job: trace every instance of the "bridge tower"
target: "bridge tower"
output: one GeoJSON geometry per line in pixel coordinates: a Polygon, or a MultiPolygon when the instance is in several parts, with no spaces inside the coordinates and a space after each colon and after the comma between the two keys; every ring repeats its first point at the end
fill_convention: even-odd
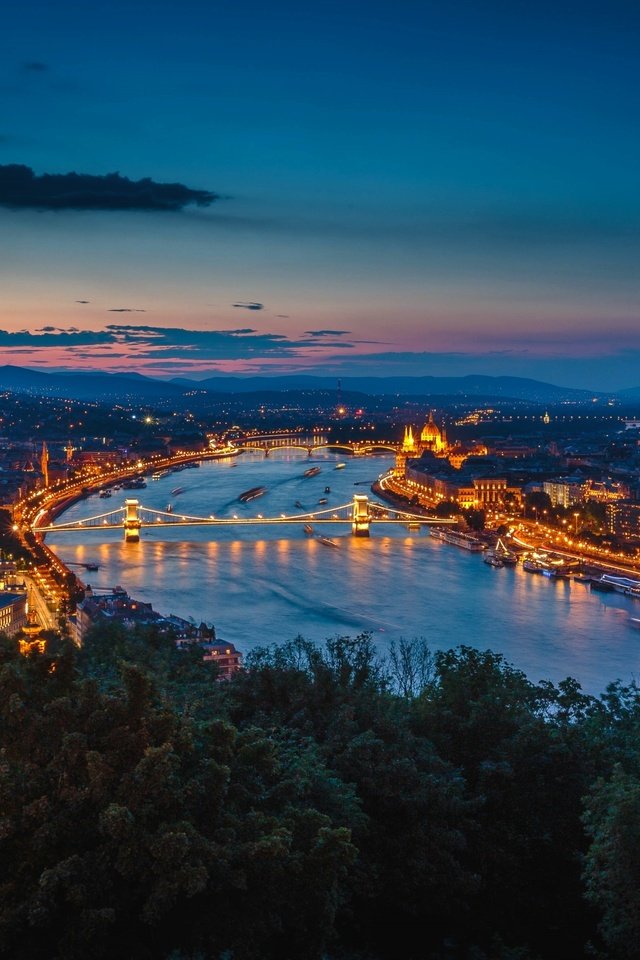
{"type": "Polygon", "coordinates": [[[369,501],[367,495],[355,495],[353,501],[352,524],[352,533],[354,536],[367,537],[370,535],[370,520],[369,501]]]}
{"type": "Polygon", "coordinates": [[[126,542],[138,542],[140,538],[141,521],[138,514],[139,501],[136,499],[125,499],[125,506],[124,533],[126,542]]]}

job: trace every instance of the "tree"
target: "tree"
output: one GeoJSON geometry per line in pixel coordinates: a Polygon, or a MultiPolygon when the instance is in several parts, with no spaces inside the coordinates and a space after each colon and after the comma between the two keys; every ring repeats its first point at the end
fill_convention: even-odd
{"type": "Polygon", "coordinates": [[[618,763],[610,780],[600,779],[595,785],[586,802],[584,821],[592,841],[586,856],[584,874],[588,899],[600,908],[602,915],[600,929],[611,956],[617,960],[635,960],[640,954],[640,778],[628,773],[618,763]]]}

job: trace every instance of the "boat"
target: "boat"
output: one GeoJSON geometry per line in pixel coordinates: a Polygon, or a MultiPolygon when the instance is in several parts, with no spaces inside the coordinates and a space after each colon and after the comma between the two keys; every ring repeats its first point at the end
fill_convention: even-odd
{"type": "Polygon", "coordinates": [[[173,509],[173,507],[172,503],[168,503],[166,507],[166,512],[171,513],[172,513],[173,509]]]}
{"type": "Polygon", "coordinates": [[[640,595],[640,581],[625,577],[621,577],[608,574],[603,574],[601,578],[604,582],[610,583],[615,591],[624,595],[636,597],[640,595]]]}
{"type": "Polygon", "coordinates": [[[328,502],[327,498],[320,498],[318,502],[318,504],[322,505],[327,503],[328,502]]]}
{"type": "Polygon", "coordinates": [[[111,490],[104,490],[100,492],[99,497],[102,498],[109,498],[113,495],[112,494],[111,490]]]}
{"type": "Polygon", "coordinates": [[[539,562],[528,558],[523,561],[523,568],[525,571],[538,574],[543,572],[544,568],[539,562]]]}
{"type": "Polygon", "coordinates": [[[600,578],[592,578],[590,582],[590,588],[598,592],[611,593],[615,592],[615,588],[613,584],[602,577],[600,578]]]}
{"type": "Polygon", "coordinates": [[[336,548],[340,546],[336,541],[326,537],[322,536],[317,536],[317,540],[324,545],[329,546],[336,548]]]}
{"type": "Polygon", "coordinates": [[[441,541],[461,547],[472,552],[483,552],[486,548],[486,544],[470,534],[460,531],[436,527],[432,527],[430,531],[432,537],[441,541]]]}
{"type": "Polygon", "coordinates": [[[305,534],[309,535],[313,535],[314,531],[314,530],[311,524],[305,524],[303,529],[304,529],[305,534]]]}
{"type": "Polygon", "coordinates": [[[161,479],[165,472],[161,471],[154,471],[156,472],[152,473],[151,478],[153,480],[157,480],[161,479]]]}
{"type": "Polygon", "coordinates": [[[239,502],[249,502],[266,493],[267,489],[265,486],[257,486],[259,487],[254,487],[240,494],[238,498],[239,502]]]}
{"type": "Polygon", "coordinates": [[[296,500],[294,506],[298,509],[304,509],[304,507],[300,500],[296,500]]]}
{"type": "Polygon", "coordinates": [[[177,487],[171,490],[172,497],[173,496],[177,496],[185,492],[185,488],[183,487],[177,487]]]}
{"type": "Polygon", "coordinates": [[[496,568],[502,568],[504,564],[503,560],[493,552],[491,552],[484,555],[483,562],[488,565],[492,566],[496,568]]]}
{"type": "Polygon", "coordinates": [[[332,491],[331,490],[330,486],[325,486],[324,492],[326,493],[324,494],[328,494],[332,491]]]}
{"type": "MultiPolygon", "coordinates": [[[[409,521],[407,524],[407,531],[420,531],[422,525],[417,521],[409,521]]],[[[384,518],[388,519],[389,515],[387,513],[384,518]]]]}
{"type": "Polygon", "coordinates": [[[321,467],[314,466],[304,471],[303,477],[310,477],[317,476],[321,471],[321,467]]]}
{"type": "Polygon", "coordinates": [[[346,467],[346,463],[342,462],[338,463],[337,463],[334,468],[336,470],[340,470],[345,468],[346,467]]]}
{"type": "Polygon", "coordinates": [[[99,569],[99,564],[96,562],[88,562],[84,564],[83,564],[86,570],[91,571],[95,571],[99,569]]]}
{"type": "Polygon", "coordinates": [[[515,552],[511,550],[503,543],[502,539],[499,538],[493,551],[493,555],[500,559],[503,565],[509,566],[516,565],[518,561],[518,556],[515,552]]]}

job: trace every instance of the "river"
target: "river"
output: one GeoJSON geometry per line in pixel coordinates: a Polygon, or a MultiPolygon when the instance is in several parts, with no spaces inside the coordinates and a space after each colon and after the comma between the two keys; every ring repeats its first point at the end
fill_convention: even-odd
{"type": "MultiPolygon", "coordinates": [[[[119,585],[160,612],[214,623],[219,637],[233,642],[245,653],[255,646],[288,640],[299,634],[314,640],[369,631],[382,653],[392,638],[424,637],[435,651],[463,644],[499,652],[534,681],[574,676],[589,693],[599,693],[616,677],[626,681],[640,671],[640,632],[630,621],[640,615],[640,602],[617,595],[592,593],[584,584],[551,580],[516,569],[495,569],[482,562],[482,557],[430,538],[426,529],[410,533],[401,525],[372,526],[370,539],[353,538],[347,524],[327,534],[340,544],[337,550],[305,535],[301,526],[143,528],[140,544],[125,543],[122,531],[91,530],[49,535],[48,544],[66,563],[99,562],[100,570],[88,573],[74,566],[83,581],[102,588],[119,585]]],[[[309,458],[301,451],[276,451],[266,461],[260,453],[203,462],[200,467],[166,475],[139,491],[117,491],[107,500],[94,496],[74,504],[57,522],[88,517],[122,505],[126,496],[136,496],[144,506],[198,516],[276,516],[295,513],[297,499],[309,510],[318,509],[318,500],[327,496],[328,506],[344,504],[357,492],[370,494],[369,484],[392,463],[388,456],[353,458],[329,453],[309,458]],[[238,502],[240,492],[264,484],[268,492],[247,504],[238,502]],[[316,477],[302,475],[311,464],[322,468],[316,477]],[[336,462],[345,462],[345,469],[335,470],[336,462]]]]}

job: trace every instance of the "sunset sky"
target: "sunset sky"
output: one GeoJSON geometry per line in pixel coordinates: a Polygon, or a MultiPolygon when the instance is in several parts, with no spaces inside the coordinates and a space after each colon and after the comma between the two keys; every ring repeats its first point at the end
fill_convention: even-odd
{"type": "Polygon", "coordinates": [[[350,2],[225,2],[121,0],[102,4],[27,1],[4,8],[0,52],[0,361],[35,368],[132,370],[157,376],[305,372],[340,375],[508,374],[597,389],[640,386],[640,123],[640,7],[625,0],[603,3],[545,0],[350,2]]]}

